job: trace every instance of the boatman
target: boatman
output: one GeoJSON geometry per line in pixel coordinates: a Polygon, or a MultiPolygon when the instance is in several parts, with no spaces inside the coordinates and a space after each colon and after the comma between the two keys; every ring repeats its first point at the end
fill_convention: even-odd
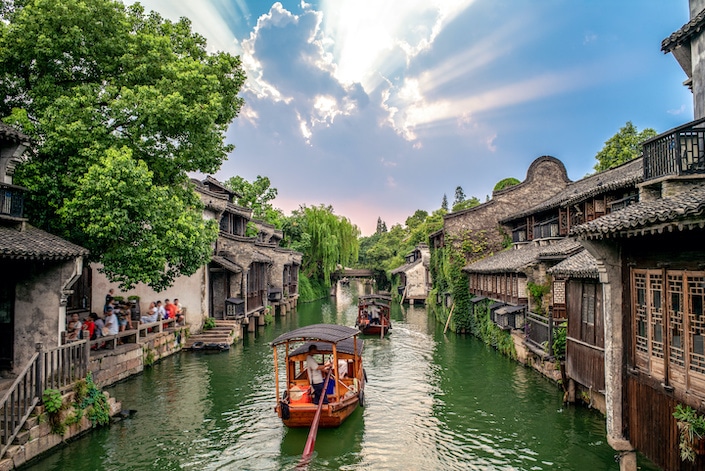
{"type": "Polygon", "coordinates": [[[323,371],[328,371],[328,365],[324,364],[322,365],[318,363],[314,357],[318,352],[316,345],[312,344],[309,348],[308,354],[305,361],[310,383],[313,389],[313,402],[318,406],[321,395],[323,394],[323,401],[324,405],[328,403],[327,397],[323,393],[324,383],[323,371]]]}

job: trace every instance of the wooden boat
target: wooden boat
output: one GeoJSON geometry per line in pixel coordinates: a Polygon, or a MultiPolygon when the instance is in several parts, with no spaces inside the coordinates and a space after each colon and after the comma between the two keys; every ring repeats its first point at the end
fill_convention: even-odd
{"type": "Polygon", "coordinates": [[[390,318],[391,304],[392,299],[390,295],[381,294],[361,295],[358,301],[358,314],[355,326],[365,335],[370,335],[383,336],[390,332],[392,326],[390,318]]]}
{"type": "Polygon", "coordinates": [[[358,338],[359,330],[351,327],[331,324],[316,324],[297,329],[279,336],[271,343],[274,353],[277,404],[275,410],[287,427],[311,427],[318,405],[312,402],[312,392],[305,363],[311,344],[317,347],[316,358],[319,363],[330,363],[331,373],[325,393],[329,403],[323,405],[318,426],[328,428],[337,427],[359,406],[364,406],[364,394],[365,374],[362,363],[363,341],[358,338]],[[279,367],[279,351],[281,346],[284,352],[285,378],[280,380],[279,367]]]}

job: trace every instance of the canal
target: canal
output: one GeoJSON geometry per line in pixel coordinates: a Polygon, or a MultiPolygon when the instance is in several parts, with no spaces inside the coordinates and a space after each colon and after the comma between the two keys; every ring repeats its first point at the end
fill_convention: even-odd
{"type": "MultiPolygon", "coordinates": [[[[387,339],[366,339],[363,357],[368,378],[365,409],[358,409],[339,429],[320,429],[310,470],[619,470],[613,451],[606,443],[604,419],[598,412],[581,407],[563,406],[560,388],[535,372],[501,356],[474,338],[445,333],[423,307],[393,307],[393,332],[387,339]]],[[[299,326],[322,322],[354,326],[356,295],[347,288],[330,300],[300,305],[297,312],[245,337],[226,353],[183,353],[164,360],[140,375],[107,389],[135,414],[105,429],[98,429],[26,467],[34,471],[161,470],[287,470],[296,468],[306,440],[307,430],[287,429],[273,411],[275,399],[270,341],[283,332],[299,326]]],[[[640,457],[641,470],[659,469],[640,457]]]]}

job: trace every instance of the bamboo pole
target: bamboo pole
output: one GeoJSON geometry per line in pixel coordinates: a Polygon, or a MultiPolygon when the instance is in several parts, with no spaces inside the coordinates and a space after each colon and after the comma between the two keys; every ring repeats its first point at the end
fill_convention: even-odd
{"type": "Polygon", "coordinates": [[[408,287],[408,283],[405,287],[400,303],[400,305],[402,305],[406,296],[407,291],[408,287]]]}
{"type": "Polygon", "coordinates": [[[444,334],[445,334],[447,330],[454,310],[455,304],[453,303],[451,307],[450,312],[445,325],[444,330],[444,334]]]}

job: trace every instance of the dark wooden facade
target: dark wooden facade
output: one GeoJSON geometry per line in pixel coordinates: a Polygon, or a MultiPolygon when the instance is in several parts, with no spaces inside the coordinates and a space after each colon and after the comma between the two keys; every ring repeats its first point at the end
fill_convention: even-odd
{"type": "Polygon", "coordinates": [[[703,339],[705,335],[705,253],[702,248],[703,231],[680,232],[632,239],[624,246],[624,297],[625,337],[628,341],[627,367],[628,375],[625,391],[626,434],[634,446],[666,470],[705,469],[705,457],[699,456],[693,467],[681,461],[678,448],[679,440],[676,422],[672,415],[678,403],[689,405],[701,413],[705,412],[705,349],[703,339]]]}
{"type": "Polygon", "coordinates": [[[501,301],[508,304],[527,304],[526,289],[527,277],[521,273],[512,273],[511,272],[494,274],[476,273],[469,273],[469,287],[472,294],[479,296],[484,296],[501,301]]]}
{"type": "Polygon", "coordinates": [[[603,393],[605,389],[604,344],[604,330],[602,286],[595,279],[571,279],[566,281],[566,307],[568,323],[566,351],[566,374],[586,388],[603,393]]]}

